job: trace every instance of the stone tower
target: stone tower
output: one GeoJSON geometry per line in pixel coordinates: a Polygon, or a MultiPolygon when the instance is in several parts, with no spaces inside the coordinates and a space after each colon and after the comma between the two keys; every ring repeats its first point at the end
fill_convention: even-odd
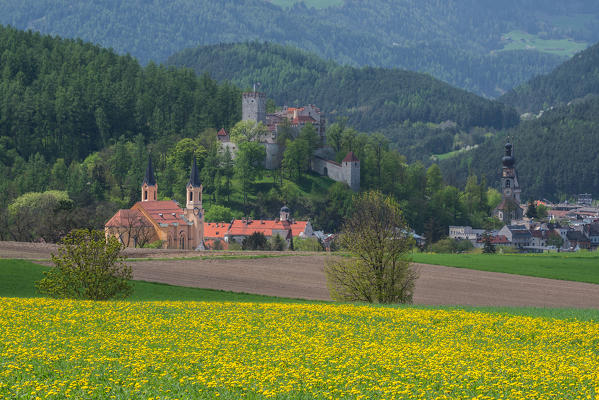
{"type": "Polygon", "coordinates": [[[142,184],[141,191],[142,196],[141,201],[157,201],[157,184],[154,173],[153,168],[151,161],[151,157],[149,157],[144,179],[142,184]]]}
{"type": "Polygon", "coordinates": [[[263,93],[253,91],[255,92],[247,92],[243,93],[242,98],[242,121],[252,121],[261,122],[266,125],[266,95],[263,93]]]}
{"type": "Polygon", "coordinates": [[[279,218],[281,222],[288,221],[286,222],[291,222],[291,213],[290,209],[286,206],[283,206],[280,211],[280,218],[279,218]]]}
{"type": "Polygon", "coordinates": [[[351,150],[342,161],[343,174],[345,181],[350,187],[353,191],[358,192],[360,188],[360,161],[351,150]]]}
{"type": "Polygon", "coordinates": [[[505,154],[502,160],[501,187],[502,201],[494,211],[494,215],[505,223],[509,225],[513,219],[522,219],[523,212],[520,206],[520,198],[521,190],[518,182],[518,178],[515,167],[515,159],[512,153],[512,144],[508,142],[505,146],[505,154]]]}
{"type": "Polygon", "coordinates": [[[203,187],[200,180],[196,159],[194,158],[191,167],[190,179],[186,187],[187,191],[187,200],[185,212],[185,217],[193,226],[195,233],[193,243],[190,243],[190,247],[199,250],[204,250],[204,231],[204,211],[202,205],[202,195],[203,187]]]}

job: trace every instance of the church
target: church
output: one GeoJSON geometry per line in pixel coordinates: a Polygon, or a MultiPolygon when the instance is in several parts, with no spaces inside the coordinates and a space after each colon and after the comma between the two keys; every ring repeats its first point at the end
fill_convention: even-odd
{"type": "Polygon", "coordinates": [[[195,158],[192,162],[189,182],[186,186],[187,193],[185,209],[181,209],[177,202],[172,200],[164,201],[158,201],[158,187],[150,158],[141,188],[141,200],[134,205],[130,209],[120,210],[105,224],[105,237],[114,236],[127,247],[138,247],[158,241],[162,241],[162,247],[167,249],[204,250],[204,211],[202,205],[202,188],[197,165],[195,158]]]}
{"type": "Polygon", "coordinates": [[[494,211],[494,216],[501,220],[506,224],[510,224],[512,220],[520,220],[523,216],[523,211],[520,205],[520,198],[521,190],[518,182],[518,178],[515,167],[515,158],[512,153],[512,144],[508,142],[505,146],[505,155],[502,159],[501,190],[502,198],[501,202],[494,211]]]}

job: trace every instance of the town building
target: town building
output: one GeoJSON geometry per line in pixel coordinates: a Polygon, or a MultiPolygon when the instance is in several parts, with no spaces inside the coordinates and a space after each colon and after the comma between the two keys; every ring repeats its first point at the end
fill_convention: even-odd
{"type": "Polygon", "coordinates": [[[186,187],[186,209],[181,209],[177,202],[171,200],[163,201],[158,200],[158,187],[150,158],[141,188],[141,200],[127,210],[119,210],[105,225],[105,237],[114,236],[127,247],[135,247],[161,241],[163,248],[171,249],[200,250],[204,249],[204,211],[202,205],[202,193],[203,187],[200,181],[196,160],[192,162],[189,182],[186,187]]]}
{"type": "Polygon", "coordinates": [[[514,220],[520,220],[523,216],[523,211],[520,205],[520,196],[521,190],[518,182],[518,178],[515,167],[515,158],[512,154],[512,144],[508,142],[505,146],[505,155],[502,159],[501,190],[502,196],[502,200],[501,202],[494,211],[494,216],[503,221],[504,223],[509,224],[514,220]]]}

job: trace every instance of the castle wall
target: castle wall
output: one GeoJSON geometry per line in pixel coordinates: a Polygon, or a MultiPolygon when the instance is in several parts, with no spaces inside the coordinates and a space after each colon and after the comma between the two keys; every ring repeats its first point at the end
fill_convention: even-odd
{"type": "Polygon", "coordinates": [[[266,96],[264,93],[256,92],[247,92],[242,94],[242,121],[252,121],[261,122],[266,124],[266,96]]]}

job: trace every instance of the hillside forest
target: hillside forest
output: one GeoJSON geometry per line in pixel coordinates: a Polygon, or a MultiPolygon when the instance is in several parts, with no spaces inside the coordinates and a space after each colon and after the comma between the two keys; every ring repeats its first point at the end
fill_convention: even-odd
{"type": "Polygon", "coordinates": [[[219,1],[197,0],[157,0],[152,2],[105,0],[80,0],[76,2],[59,2],[48,0],[0,0],[0,23],[70,38],[78,38],[112,48],[121,54],[131,54],[145,65],[151,61],[162,62],[178,51],[200,45],[258,40],[292,45],[345,65],[399,68],[428,73],[451,84],[488,97],[496,97],[532,77],[547,72],[588,45],[599,40],[599,7],[595,0],[505,0],[500,2],[489,0],[367,0],[349,0],[319,3],[331,6],[314,8],[297,1],[237,0],[219,1]]]}
{"type": "MultiPolygon", "coordinates": [[[[307,162],[316,145],[314,129],[309,125],[296,136],[288,136],[282,169],[272,171],[263,170],[264,149],[254,142],[240,139],[237,157],[221,150],[216,137],[217,128],[229,129],[234,133],[240,131],[240,89],[227,83],[219,83],[205,75],[197,76],[190,70],[164,67],[151,64],[142,68],[135,59],[80,41],[62,39],[0,27],[1,76],[0,81],[0,199],[0,239],[56,241],[73,227],[100,228],[117,209],[129,207],[137,200],[148,156],[152,157],[156,172],[160,199],[175,199],[182,203],[191,161],[195,156],[201,169],[207,221],[227,221],[234,217],[273,218],[283,203],[293,209],[295,218],[311,218],[316,229],[335,232],[351,208],[353,193],[344,185],[310,173],[307,162]]],[[[410,163],[392,147],[384,136],[361,133],[347,124],[335,123],[328,128],[328,139],[340,157],[353,150],[361,161],[362,187],[378,189],[397,198],[411,227],[434,241],[445,234],[449,224],[496,225],[487,215],[499,200],[497,191],[488,190],[486,182],[471,175],[464,191],[446,184],[437,164],[426,168],[420,163],[410,163]]]]}

